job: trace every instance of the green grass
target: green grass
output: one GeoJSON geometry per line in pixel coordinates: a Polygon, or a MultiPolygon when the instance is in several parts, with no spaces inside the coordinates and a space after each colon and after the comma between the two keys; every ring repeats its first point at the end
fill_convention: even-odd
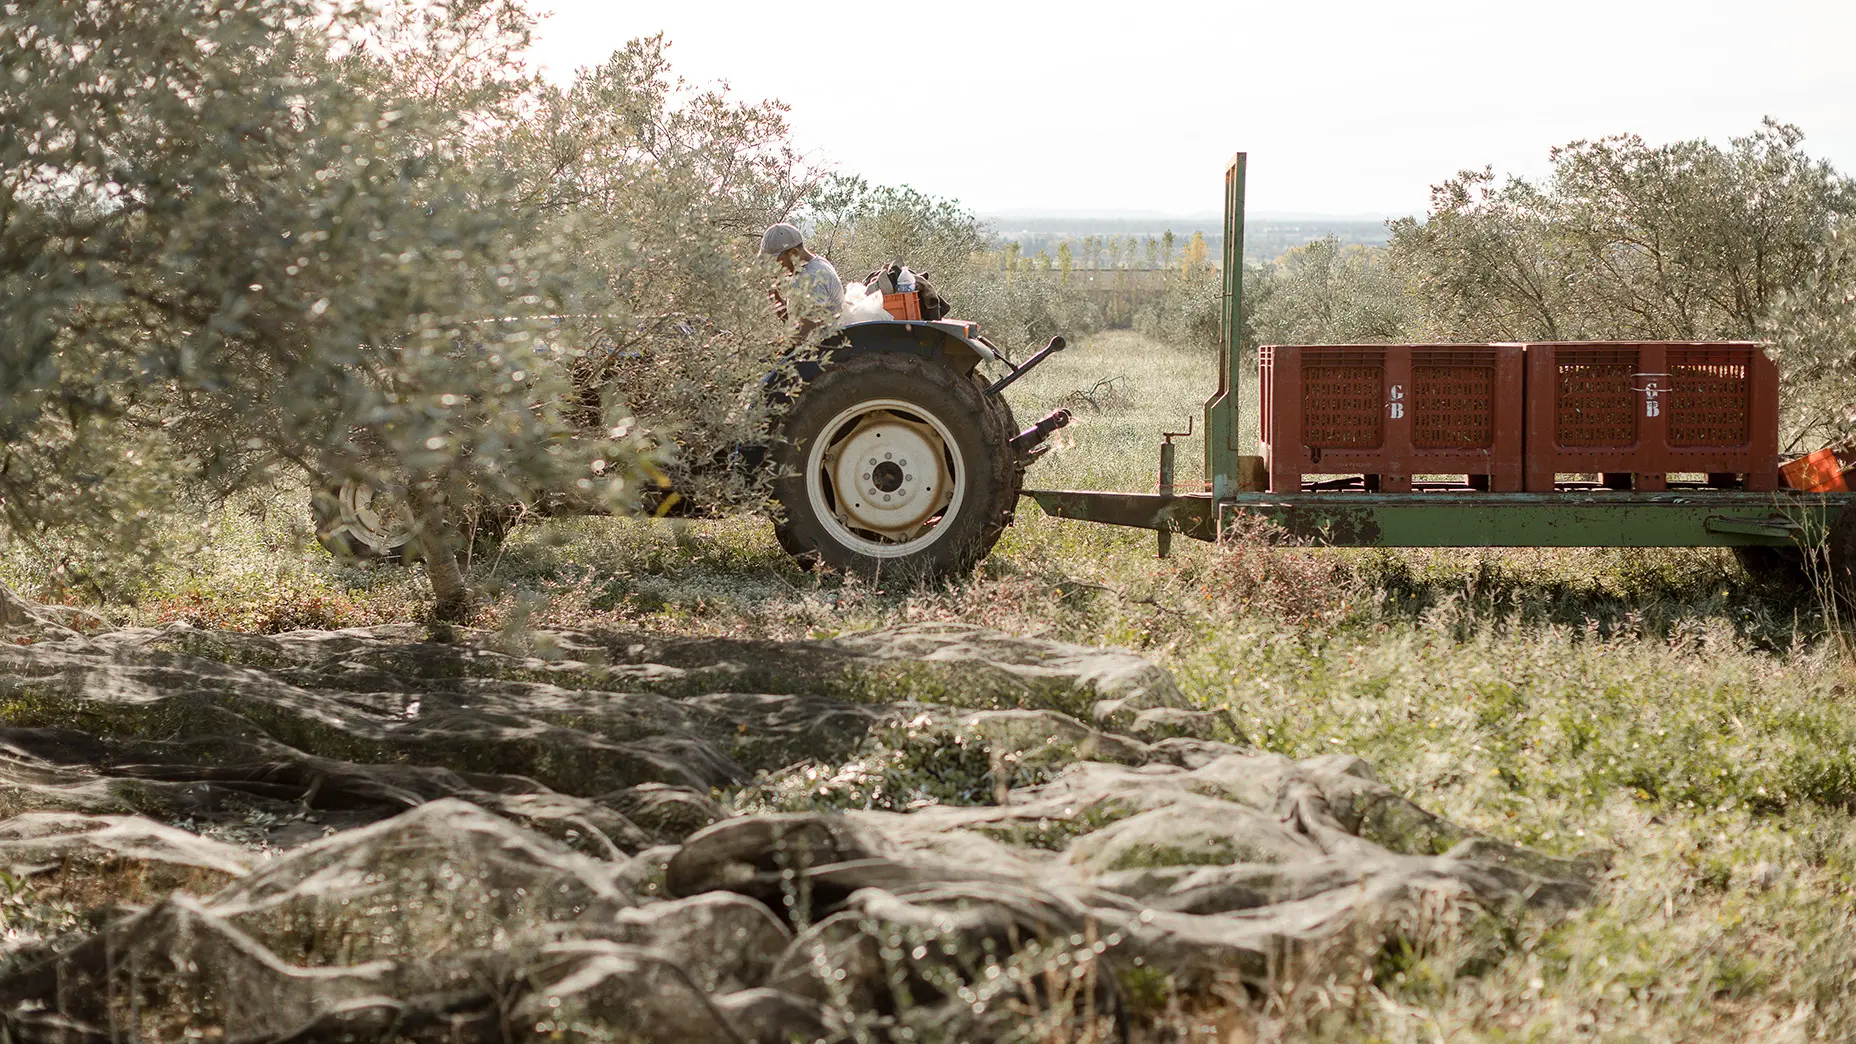
{"type": "MultiPolygon", "coordinates": [[[[1126,332],[1109,332],[1085,340],[1055,356],[1014,386],[1008,394],[1020,422],[1029,423],[1059,406],[1072,410],[1073,424],[1056,438],[1056,448],[1031,471],[1030,482],[1044,488],[1152,490],[1157,482],[1160,433],[1193,427],[1194,437],[1177,439],[1176,482],[1180,489],[1196,488],[1203,479],[1203,441],[1197,434],[1203,422],[1203,403],[1217,389],[1213,357],[1208,351],[1158,351],[1155,343],[1126,332]]],[[[1254,441],[1258,415],[1253,396],[1244,416],[1246,435],[1254,441]]]]}
{"type": "MultiPolygon", "coordinates": [[[[932,590],[893,590],[794,568],[761,521],[560,520],[524,527],[475,576],[495,593],[498,620],[688,633],[820,636],[897,622],[963,618],[1022,634],[1134,648],[1174,671],[1196,704],[1229,709],[1252,742],[1289,755],[1355,753],[1423,806],[1476,830],[1559,854],[1592,853],[1610,864],[1598,902],[1561,920],[1424,921],[1355,980],[1304,983],[1277,1001],[1264,1029],[1306,1039],[1543,1041],[1836,1040],[1856,1038],[1856,714],[1849,667],[1828,637],[1815,597],[1760,589],[1722,551],[1343,551],[1176,543],[1174,558],[1155,559],[1153,535],[1042,518],[1030,504],[972,580],[932,590]]],[[[414,570],[337,568],[307,540],[293,493],[205,512],[208,528],[176,534],[174,562],[105,571],[65,548],[7,549],[0,576],[30,594],[89,604],[126,623],[175,619],[255,629],[417,619],[425,592],[414,570]]],[[[1067,403],[1079,419],[1030,477],[1040,487],[1152,489],[1160,430],[1181,430],[1212,388],[1209,357],[1114,333],[1079,343],[1012,390],[1021,421],[1067,403]],[[1092,406],[1073,395],[1116,375],[1115,390],[1092,406]]],[[[1199,475],[1198,439],[1181,440],[1180,476],[1199,475]]],[[[912,794],[918,765],[885,767],[912,794]]]]}

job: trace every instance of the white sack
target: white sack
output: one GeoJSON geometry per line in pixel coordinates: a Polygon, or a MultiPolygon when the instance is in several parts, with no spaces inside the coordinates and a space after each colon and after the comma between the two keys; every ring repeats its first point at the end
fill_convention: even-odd
{"type": "Polygon", "coordinates": [[[892,318],[884,308],[882,294],[870,292],[862,283],[853,283],[845,287],[844,299],[839,318],[840,325],[848,325],[875,320],[882,320],[892,318]]]}

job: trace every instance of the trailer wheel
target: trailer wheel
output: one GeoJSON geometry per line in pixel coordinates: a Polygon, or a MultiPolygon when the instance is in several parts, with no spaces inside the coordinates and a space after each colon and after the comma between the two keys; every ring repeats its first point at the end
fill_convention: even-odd
{"type": "Polygon", "coordinates": [[[804,388],[780,425],[774,495],[785,515],[776,525],[776,539],[794,557],[872,576],[927,581],[966,573],[988,553],[1011,518],[1020,473],[1011,454],[1009,412],[988,400],[979,381],[921,357],[900,353],[872,353],[833,364],[804,388]]]}
{"type": "Polygon", "coordinates": [[[1834,594],[1839,609],[1845,613],[1856,611],[1856,510],[1843,509],[1829,525],[1824,547],[1826,569],[1830,591],[1834,594]]]}
{"type": "Polygon", "coordinates": [[[1810,577],[1807,569],[1804,549],[1794,546],[1736,546],[1731,549],[1738,563],[1754,582],[1759,585],[1788,592],[1806,590],[1810,585],[1810,577]]]}

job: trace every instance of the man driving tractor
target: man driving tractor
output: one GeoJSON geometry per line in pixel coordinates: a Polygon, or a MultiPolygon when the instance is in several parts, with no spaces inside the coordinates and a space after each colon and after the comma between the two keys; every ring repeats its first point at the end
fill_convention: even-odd
{"type": "Polygon", "coordinates": [[[802,343],[816,328],[833,322],[843,304],[844,292],[842,281],[830,262],[806,249],[801,231],[791,223],[781,222],[769,227],[763,235],[760,252],[777,260],[790,275],[785,281],[787,293],[782,294],[779,282],[768,292],[781,319],[795,319],[797,324],[793,340],[795,344],[802,343]]]}

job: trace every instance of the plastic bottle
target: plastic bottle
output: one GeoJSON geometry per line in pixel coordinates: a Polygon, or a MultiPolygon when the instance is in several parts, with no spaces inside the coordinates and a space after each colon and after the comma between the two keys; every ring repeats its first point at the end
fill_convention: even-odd
{"type": "Polygon", "coordinates": [[[916,291],[916,278],[914,272],[905,266],[901,270],[896,282],[896,293],[908,293],[916,291]]]}

